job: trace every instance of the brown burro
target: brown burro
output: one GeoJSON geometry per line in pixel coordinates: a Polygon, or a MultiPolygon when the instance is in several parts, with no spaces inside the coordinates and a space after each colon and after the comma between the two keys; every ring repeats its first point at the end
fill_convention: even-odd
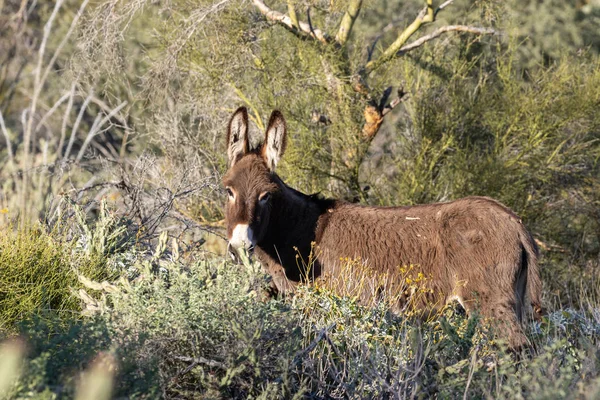
{"type": "Polygon", "coordinates": [[[406,207],[375,207],[358,205],[339,200],[324,199],[317,195],[306,195],[286,185],[274,171],[286,147],[286,123],[280,111],[272,111],[263,143],[258,148],[250,149],[247,110],[242,107],[237,110],[230,120],[227,135],[229,169],[222,180],[228,195],[225,211],[230,253],[235,254],[243,248],[255,254],[272,279],[273,289],[281,293],[292,293],[299,282],[328,279],[347,285],[354,277],[342,264],[355,259],[376,277],[367,286],[372,290],[364,292],[373,299],[384,292],[402,291],[402,272],[410,265],[420,272],[427,287],[427,302],[431,305],[442,305],[457,299],[468,314],[477,309],[481,315],[499,323],[499,330],[508,340],[511,348],[519,348],[527,342],[520,325],[525,311],[525,299],[528,294],[536,318],[541,315],[541,284],[536,243],[518,216],[497,201],[484,197],[469,197],[450,202],[406,207]]]}

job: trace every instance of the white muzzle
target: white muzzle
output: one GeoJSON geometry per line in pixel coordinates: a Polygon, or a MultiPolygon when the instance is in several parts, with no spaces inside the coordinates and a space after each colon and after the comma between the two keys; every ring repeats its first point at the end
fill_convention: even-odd
{"type": "Polygon", "coordinates": [[[242,249],[246,251],[248,255],[251,255],[255,245],[255,239],[251,228],[246,224],[238,224],[234,229],[230,240],[228,244],[228,250],[234,261],[239,262],[239,257],[238,252],[242,249]]]}

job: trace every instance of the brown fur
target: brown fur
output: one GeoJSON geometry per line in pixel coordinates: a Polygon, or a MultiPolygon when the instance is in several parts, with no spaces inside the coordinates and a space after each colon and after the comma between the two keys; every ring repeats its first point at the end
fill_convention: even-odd
{"type": "MultiPolygon", "coordinates": [[[[290,293],[299,282],[342,273],[340,258],[361,259],[370,270],[389,278],[391,287],[401,284],[394,281],[401,266],[414,265],[429,278],[428,286],[432,291],[430,301],[441,306],[454,297],[458,298],[468,313],[477,308],[483,316],[492,317],[503,323],[512,347],[519,347],[527,341],[520,327],[525,298],[528,294],[536,315],[541,313],[541,284],[538,265],[538,251],[534,241],[518,216],[497,201],[484,197],[469,197],[451,202],[405,207],[368,207],[303,194],[287,186],[270,168],[276,161],[266,159],[267,149],[261,148],[232,156],[230,168],[223,179],[224,185],[236,193],[235,201],[230,199],[226,207],[226,216],[228,239],[237,224],[248,224],[254,234],[256,255],[273,279],[274,286],[281,293],[290,293]],[[308,272],[302,260],[308,260],[312,249],[315,259],[308,272]],[[268,202],[258,201],[268,193],[268,202]]],[[[274,123],[281,115],[271,118],[270,125],[274,123]]],[[[285,133],[280,142],[285,144],[285,133]]]]}

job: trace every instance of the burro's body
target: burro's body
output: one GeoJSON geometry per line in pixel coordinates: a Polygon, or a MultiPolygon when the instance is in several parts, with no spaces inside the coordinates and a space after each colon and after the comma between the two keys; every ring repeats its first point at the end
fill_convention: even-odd
{"type": "Polygon", "coordinates": [[[227,143],[230,168],[223,179],[228,195],[226,210],[227,233],[230,246],[234,251],[245,248],[254,252],[273,280],[274,289],[283,293],[292,292],[298,283],[307,280],[328,278],[347,286],[353,278],[343,264],[353,260],[372,273],[363,295],[376,297],[384,290],[387,294],[403,290],[405,267],[412,266],[424,276],[430,305],[442,305],[453,299],[458,300],[469,314],[475,309],[499,322],[512,347],[521,347],[526,341],[520,326],[526,307],[525,299],[528,295],[535,314],[541,314],[541,283],[539,274],[537,246],[518,216],[497,201],[483,197],[469,197],[451,202],[405,207],[369,207],[303,194],[285,184],[273,171],[285,149],[286,127],[282,114],[275,110],[271,116],[263,145],[251,151],[249,144],[247,111],[240,107],[230,120],[227,136],[227,143]]]}

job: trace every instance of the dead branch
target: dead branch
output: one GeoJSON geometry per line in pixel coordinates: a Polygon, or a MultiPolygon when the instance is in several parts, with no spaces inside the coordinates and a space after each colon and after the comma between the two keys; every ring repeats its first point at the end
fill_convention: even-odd
{"type": "Polygon", "coordinates": [[[491,28],[474,27],[470,26],[460,25],[448,25],[440,28],[430,34],[424,36],[403,47],[398,51],[398,55],[405,53],[421,46],[425,43],[438,37],[445,33],[450,32],[466,32],[475,34],[480,35],[485,34],[489,34],[493,35],[498,33],[497,31],[491,28]]]}
{"type": "Polygon", "coordinates": [[[12,164],[14,161],[14,157],[13,153],[9,134],[5,125],[4,119],[1,110],[0,111],[0,129],[2,132],[4,136],[6,141],[7,151],[9,158],[9,160],[12,164]]]}
{"type": "Polygon", "coordinates": [[[297,21],[297,28],[295,25],[293,20],[285,14],[271,9],[261,0],[252,0],[253,3],[264,16],[268,19],[279,23],[283,25],[293,32],[300,33],[326,44],[331,43],[331,39],[327,34],[320,30],[311,26],[311,24],[301,21],[297,21]]]}
{"type": "Polygon", "coordinates": [[[398,89],[397,96],[394,100],[391,101],[388,105],[383,107],[381,111],[382,116],[384,116],[391,111],[399,104],[409,98],[409,95],[401,88],[402,89],[398,89]]]}

